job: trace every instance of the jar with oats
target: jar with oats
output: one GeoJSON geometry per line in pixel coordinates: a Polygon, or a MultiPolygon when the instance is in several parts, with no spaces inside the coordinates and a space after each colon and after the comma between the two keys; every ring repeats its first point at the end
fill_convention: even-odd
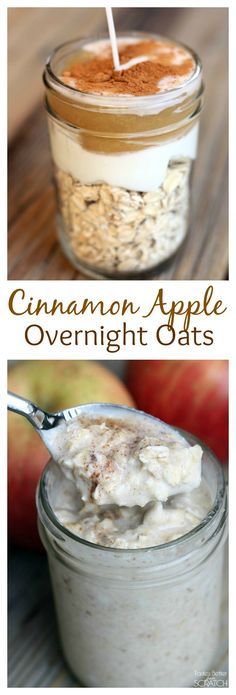
{"type": "Polygon", "coordinates": [[[190,188],[192,168],[197,152],[198,128],[203,99],[202,69],[198,56],[185,46],[160,36],[135,32],[118,36],[120,64],[126,66],[118,72],[113,69],[110,42],[105,38],[79,40],[67,43],[57,48],[48,60],[44,74],[46,90],[46,104],[58,202],[58,233],[64,251],[75,267],[92,277],[121,279],[140,277],[155,273],[158,267],[170,260],[180,247],[188,230],[190,214],[190,188]]]}
{"type": "MultiPolygon", "coordinates": [[[[161,517],[146,507],[113,505],[113,513],[110,505],[86,509],[82,506],[74,476],[65,477],[65,469],[51,461],[43,472],[38,488],[37,497],[40,536],[47,552],[61,642],[66,661],[77,679],[86,687],[193,687],[197,672],[209,671],[216,668],[221,624],[222,578],[224,559],[224,545],[227,533],[227,507],[226,492],[222,468],[210,451],[194,437],[173,428],[163,431],[163,423],[144,413],[115,405],[102,404],[80,405],[80,422],[93,416],[97,428],[100,417],[102,432],[95,438],[99,462],[102,456],[99,444],[104,434],[104,423],[111,419],[115,438],[114,422],[134,427],[134,435],[152,443],[155,436],[171,448],[185,438],[184,447],[201,447],[203,454],[200,486],[191,492],[170,498],[163,505],[161,517]]],[[[129,459],[133,457],[136,444],[133,438],[128,439],[129,459]]],[[[121,503],[128,491],[121,477],[121,503]]],[[[91,453],[94,449],[89,445],[86,437],[86,447],[91,453]]],[[[137,487],[131,486],[131,493],[136,495],[137,487]]],[[[72,452],[71,438],[68,451],[72,452]]],[[[81,437],[77,440],[81,448],[81,437]]],[[[72,461],[76,469],[75,456],[72,461]]]]}

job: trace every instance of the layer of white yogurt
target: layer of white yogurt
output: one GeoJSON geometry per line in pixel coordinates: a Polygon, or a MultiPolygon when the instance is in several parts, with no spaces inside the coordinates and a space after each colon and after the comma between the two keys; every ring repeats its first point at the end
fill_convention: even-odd
{"type": "Polygon", "coordinates": [[[186,134],[179,138],[170,140],[164,144],[148,147],[130,153],[114,154],[102,154],[86,150],[80,143],[80,136],[57,122],[49,120],[49,128],[53,160],[58,168],[69,174],[81,183],[89,185],[103,183],[116,187],[143,192],[154,192],[161,186],[165,178],[169,161],[182,157],[194,160],[197,154],[198,133],[199,127],[198,122],[186,134]]]}

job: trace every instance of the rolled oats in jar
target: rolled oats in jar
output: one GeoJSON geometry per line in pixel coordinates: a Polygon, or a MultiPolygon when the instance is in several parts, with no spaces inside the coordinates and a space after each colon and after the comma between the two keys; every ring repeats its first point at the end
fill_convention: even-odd
{"type": "Polygon", "coordinates": [[[157,268],[172,257],[182,244],[189,227],[191,171],[197,152],[198,126],[203,97],[202,69],[198,57],[187,47],[156,35],[132,32],[117,36],[121,66],[130,61],[131,65],[127,70],[113,71],[109,39],[99,39],[75,41],[59,46],[48,60],[44,73],[49,129],[58,200],[58,231],[63,250],[76,267],[92,277],[131,278],[155,272],[157,268]]]}

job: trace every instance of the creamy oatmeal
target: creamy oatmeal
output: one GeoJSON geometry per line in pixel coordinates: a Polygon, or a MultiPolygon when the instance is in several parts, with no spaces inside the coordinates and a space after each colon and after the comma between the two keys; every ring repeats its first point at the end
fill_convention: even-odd
{"type": "Polygon", "coordinates": [[[56,441],[58,463],[65,477],[63,485],[63,498],[66,492],[66,507],[62,505],[60,494],[55,511],[60,522],[74,533],[91,542],[111,547],[130,548],[146,547],[173,540],[186,533],[199,523],[206,515],[211,505],[210,493],[201,478],[201,465],[202,451],[199,445],[191,446],[177,431],[158,421],[151,425],[144,420],[138,430],[132,415],[124,421],[108,418],[102,419],[92,418],[88,419],[80,418],[62,426],[56,441]],[[73,492],[72,498],[67,487],[67,479],[73,482],[77,495],[73,492]]]}
{"type": "Polygon", "coordinates": [[[192,438],[142,413],[125,408],[95,404],[81,407],[81,418],[62,427],[58,437],[51,431],[50,449],[54,448],[57,463],[51,462],[43,474],[38,493],[38,507],[41,538],[47,550],[63,650],[69,666],[82,684],[88,687],[193,687],[195,672],[213,668],[219,636],[221,588],[225,518],[225,493],[221,469],[210,452],[192,438]]]}

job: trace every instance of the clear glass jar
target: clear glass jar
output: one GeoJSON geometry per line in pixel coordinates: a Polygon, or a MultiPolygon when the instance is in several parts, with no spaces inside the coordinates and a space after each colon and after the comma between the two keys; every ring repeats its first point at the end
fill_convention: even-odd
{"type": "MultiPolygon", "coordinates": [[[[197,152],[198,124],[203,101],[202,67],[198,56],[188,49],[195,60],[195,71],[190,79],[177,88],[150,96],[107,96],[82,93],[70,86],[63,84],[59,77],[70,56],[76,56],[88,40],[70,42],[57,48],[47,62],[44,74],[44,81],[46,88],[46,104],[58,202],[58,230],[61,244],[67,256],[76,268],[95,278],[126,278],[141,277],[151,273],[171,259],[183,242],[189,226],[190,188],[192,168],[197,152]]],[[[162,38],[155,35],[138,32],[118,35],[124,38],[162,38]]]]}
{"type": "MultiPolygon", "coordinates": [[[[54,512],[58,497],[58,491],[63,483],[63,476],[58,478],[58,466],[51,460],[43,473],[38,487],[37,498],[40,536],[47,551],[62,646],[65,657],[73,673],[85,687],[193,687],[196,672],[208,671],[215,668],[214,660],[219,642],[220,610],[222,591],[223,548],[226,535],[226,493],[222,468],[210,450],[200,443],[203,449],[203,473],[212,495],[212,508],[205,519],[193,530],[176,540],[152,548],[129,550],[109,548],[93,544],[76,536],[60,524],[54,512]]],[[[81,413],[87,414],[96,408],[96,413],[105,415],[107,406],[97,404],[90,406],[82,406],[81,413]]],[[[194,436],[183,433],[191,444],[198,442],[194,436]]],[[[118,406],[111,406],[114,418],[121,410],[118,406]]],[[[137,424],[144,413],[137,412],[137,424]]],[[[121,408],[123,417],[125,412],[129,413],[131,409],[121,408]]]]}

